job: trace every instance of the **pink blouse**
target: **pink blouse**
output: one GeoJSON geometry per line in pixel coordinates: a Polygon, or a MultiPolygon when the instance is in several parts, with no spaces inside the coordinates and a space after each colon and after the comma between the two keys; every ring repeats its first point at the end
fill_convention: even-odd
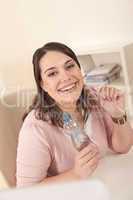
{"type": "MultiPolygon", "coordinates": [[[[35,118],[35,112],[33,109],[28,115],[25,120],[22,126],[19,136],[17,152],[17,168],[16,172],[17,186],[29,186],[42,181],[48,176],[52,176],[57,175],[70,169],[73,168],[76,151],[72,143],[70,136],[64,133],[62,128],[58,128],[52,125],[51,123],[42,121],[35,118]]],[[[86,132],[92,141],[97,144],[100,150],[102,155],[111,150],[111,139],[110,139],[113,129],[113,123],[110,116],[106,113],[100,110],[98,112],[92,111],[89,116],[87,121],[85,127],[86,132]]]]}

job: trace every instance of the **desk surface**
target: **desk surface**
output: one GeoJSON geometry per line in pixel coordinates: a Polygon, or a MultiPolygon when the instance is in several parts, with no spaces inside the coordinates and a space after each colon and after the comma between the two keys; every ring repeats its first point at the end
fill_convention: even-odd
{"type": "Polygon", "coordinates": [[[36,200],[36,198],[40,200],[46,198],[49,200],[57,199],[60,200],[66,200],[71,199],[82,200],[80,199],[88,200],[88,198],[95,200],[133,200],[133,150],[132,148],[128,154],[119,154],[115,155],[111,154],[103,158],[100,162],[98,167],[92,176],[87,181],[83,181],[57,184],[45,186],[36,186],[29,188],[6,190],[0,192],[0,199],[4,200],[15,199],[13,200],[29,199],[36,200]]]}
{"type": "Polygon", "coordinates": [[[113,196],[112,199],[115,200],[133,200],[133,147],[128,154],[121,154],[109,155],[103,159],[97,169],[94,173],[92,177],[92,179],[95,179],[96,178],[101,181],[105,184],[112,195],[113,196]]]}

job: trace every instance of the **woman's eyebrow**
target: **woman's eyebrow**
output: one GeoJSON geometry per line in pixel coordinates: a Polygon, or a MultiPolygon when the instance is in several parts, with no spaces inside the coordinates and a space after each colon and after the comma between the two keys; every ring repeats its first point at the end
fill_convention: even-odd
{"type": "Polygon", "coordinates": [[[66,64],[74,60],[70,59],[68,60],[63,64],[66,64]]]}
{"type": "Polygon", "coordinates": [[[49,71],[57,68],[55,67],[51,67],[47,69],[44,71],[45,74],[48,70],[49,71]]]}
{"type": "MultiPolygon", "coordinates": [[[[55,69],[57,68],[55,67],[51,67],[47,69],[43,72],[46,73],[48,71],[55,69]]],[[[70,62],[74,60],[70,59],[68,60],[63,64],[65,65],[70,62]]]]}

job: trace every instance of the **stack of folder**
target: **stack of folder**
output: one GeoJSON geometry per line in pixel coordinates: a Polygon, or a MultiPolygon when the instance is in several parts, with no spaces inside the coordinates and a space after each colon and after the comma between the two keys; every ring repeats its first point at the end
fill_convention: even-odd
{"type": "Polygon", "coordinates": [[[108,63],[110,64],[106,64],[100,65],[96,67],[95,67],[90,71],[86,74],[84,78],[86,83],[89,84],[101,84],[105,85],[103,84],[108,84],[112,82],[114,80],[118,79],[120,77],[121,67],[119,64],[113,63],[108,63]]]}

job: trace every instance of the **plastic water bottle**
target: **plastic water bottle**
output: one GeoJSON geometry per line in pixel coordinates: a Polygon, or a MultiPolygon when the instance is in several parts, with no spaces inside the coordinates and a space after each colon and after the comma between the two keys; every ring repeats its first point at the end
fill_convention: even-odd
{"type": "Polygon", "coordinates": [[[63,129],[64,127],[64,132],[70,136],[71,136],[72,141],[75,148],[79,151],[81,150],[89,144],[93,142],[89,139],[89,138],[87,134],[86,134],[84,130],[82,130],[78,124],[72,119],[70,114],[66,112],[64,112],[63,115],[63,120],[64,124],[63,129]]]}

